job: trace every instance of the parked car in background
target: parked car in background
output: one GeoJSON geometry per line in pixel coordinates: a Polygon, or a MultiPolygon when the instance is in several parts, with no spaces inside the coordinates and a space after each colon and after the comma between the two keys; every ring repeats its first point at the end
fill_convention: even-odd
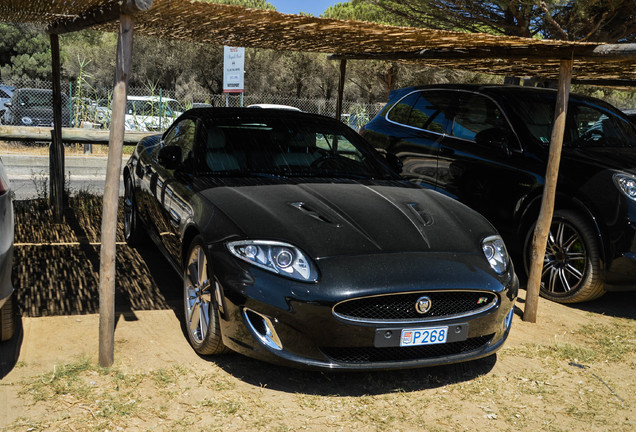
{"type": "Polygon", "coordinates": [[[0,157],[0,342],[4,342],[12,337],[15,331],[16,325],[16,318],[12,295],[14,290],[11,277],[13,253],[14,225],[14,220],[11,190],[8,178],[0,157]]]}
{"type": "Polygon", "coordinates": [[[370,120],[368,115],[364,113],[360,114],[354,114],[341,114],[341,121],[356,131],[358,131],[366,125],[370,120]]]}
{"type": "Polygon", "coordinates": [[[191,108],[206,108],[213,107],[214,105],[210,103],[193,102],[191,108]]]}
{"type": "Polygon", "coordinates": [[[156,96],[128,96],[126,105],[125,126],[125,130],[150,131],[161,131],[167,129],[178,116],[182,114],[185,110],[177,100],[169,98],[156,96]]]}
{"type": "MultiPolygon", "coordinates": [[[[5,103],[6,109],[2,117],[2,124],[8,125],[53,127],[53,90],[28,88],[19,88],[14,91],[10,101],[5,103]]],[[[62,127],[69,127],[71,124],[70,113],[70,105],[68,96],[62,92],[62,127]]]]}
{"type": "Polygon", "coordinates": [[[455,200],[406,182],[388,168],[387,162],[356,133],[334,118],[287,110],[211,108],[187,110],[163,135],[143,138],[124,168],[124,234],[128,243],[135,246],[148,234],[183,278],[185,330],[192,346],[200,354],[219,354],[229,348],[245,355],[281,364],[331,370],[408,368],[463,361],[488,356],[501,347],[509,333],[519,283],[502,240],[486,219],[455,200]]]}
{"type": "Polygon", "coordinates": [[[298,108],[293,106],[277,104],[268,104],[262,103],[264,104],[254,104],[248,105],[248,108],[257,108],[274,109],[278,109],[296,111],[302,111],[298,108]]]}
{"type": "MultiPolygon", "coordinates": [[[[512,250],[516,250],[527,267],[534,228],[540,208],[554,116],[556,91],[528,87],[457,85],[447,86],[411,87],[391,92],[387,106],[360,132],[373,146],[399,158],[402,164],[402,175],[413,182],[439,191],[464,203],[486,216],[502,234],[512,250]]],[[[543,270],[541,293],[544,297],[560,302],[578,302],[595,299],[607,290],[636,289],[636,127],[619,110],[597,99],[571,94],[569,103],[555,208],[543,270]]]]}
{"type": "Polygon", "coordinates": [[[11,97],[16,87],[4,85],[0,85],[0,119],[1,119],[6,109],[5,104],[6,102],[10,102],[11,97]]]}

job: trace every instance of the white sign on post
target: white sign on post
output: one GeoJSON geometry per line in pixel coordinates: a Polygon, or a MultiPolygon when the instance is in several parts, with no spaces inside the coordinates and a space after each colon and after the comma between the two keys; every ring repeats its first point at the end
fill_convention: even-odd
{"type": "Polygon", "coordinates": [[[241,47],[232,47],[224,46],[224,65],[223,88],[223,93],[244,93],[244,68],[245,48],[241,47]]]}

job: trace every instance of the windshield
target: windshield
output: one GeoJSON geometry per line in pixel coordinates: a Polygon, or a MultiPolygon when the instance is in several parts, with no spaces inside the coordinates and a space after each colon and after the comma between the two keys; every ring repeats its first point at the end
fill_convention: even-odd
{"type": "MultiPolygon", "coordinates": [[[[17,95],[17,99],[18,105],[24,108],[41,108],[52,109],[53,105],[53,92],[49,90],[22,90],[17,95]]],[[[63,106],[68,104],[68,98],[66,94],[61,94],[63,106]]]]}
{"type": "Polygon", "coordinates": [[[304,118],[300,119],[255,117],[254,121],[243,119],[230,119],[217,121],[204,127],[205,145],[204,170],[216,174],[255,176],[305,176],[367,178],[393,178],[393,174],[379,162],[378,155],[357,135],[339,124],[304,118]]]}
{"type": "MultiPolygon", "coordinates": [[[[567,121],[563,147],[605,147],[609,148],[622,147],[636,147],[636,126],[616,114],[606,106],[585,101],[569,100],[567,121]]],[[[552,94],[528,94],[521,98],[515,98],[515,103],[510,105],[523,121],[531,135],[543,144],[548,145],[551,137],[555,106],[555,100],[552,94]]]]}

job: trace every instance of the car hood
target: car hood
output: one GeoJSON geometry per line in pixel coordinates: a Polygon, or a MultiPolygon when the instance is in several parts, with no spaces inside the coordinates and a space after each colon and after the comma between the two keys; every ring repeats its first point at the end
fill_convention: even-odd
{"type": "Polygon", "coordinates": [[[494,234],[494,229],[478,214],[459,203],[433,191],[406,186],[402,182],[366,183],[303,183],[211,188],[200,192],[240,229],[245,238],[282,241],[290,243],[304,250],[314,258],[323,258],[337,255],[406,252],[437,252],[472,253],[480,251],[482,238],[494,234]]]}

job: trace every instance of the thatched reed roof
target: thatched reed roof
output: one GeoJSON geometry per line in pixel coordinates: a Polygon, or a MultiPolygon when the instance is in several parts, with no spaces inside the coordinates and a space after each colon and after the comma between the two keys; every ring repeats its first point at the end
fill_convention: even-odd
{"type": "MultiPolygon", "coordinates": [[[[417,28],[386,26],[367,22],[345,21],[284,14],[272,11],[248,9],[242,7],[187,0],[154,0],[151,8],[135,15],[135,34],[147,36],[213,44],[334,54],[343,58],[377,58],[414,60],[432,66],[451,69],[461,69],[520,77],[531,76],[548,79],[557,79],[560,58],[574,58],[574,78],[579,80],[602,81],[636,85],[635,50],[633,45],[623,46],[535,39],[454,32],[417,28]]],[[[55,33],[60,30],[59,22],[81,21],[81,16],[88,11],[106,9],[127,0],[0,0],[0,20],[6,22],[27,22],[45,24],[55,33]]],[[[97,25],[93,28],[110,31],[117,30],[113,22],[97,25]]],[[[151,0],[134,0],[149,3],[151,0]]]]}

